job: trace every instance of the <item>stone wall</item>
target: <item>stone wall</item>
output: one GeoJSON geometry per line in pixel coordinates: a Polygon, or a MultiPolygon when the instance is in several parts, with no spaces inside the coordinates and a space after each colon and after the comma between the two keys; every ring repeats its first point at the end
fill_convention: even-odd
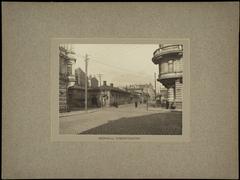
{"type": "Polygon", "coordinates": [[[175,91],[176,95],[175,104],[177,109],[182,109],[182,105],[183,93],[182,91],[183,87],[182,87],[183,85],[181,79],[177,79],[175,82],[175,91]]]}
{"type": "Polygon", "coordinates": [[[62,76],[60,74],[59,83],[59,112],[66,112],[68,108],[67,107],[67,86],[66,79],[62,76]]]}
{"type": "MultiPolygon", "coordinates": [[[[80,87],[72,87],[68,89],[68,94],[69,100],[68,98],[69,108],[71,110],[84,109],[85,107],[85,89],[80,87]]],[[[100,94],[100,90],[98,89],[89,89],[88,92],[88,107],[97,107],[95,108],[101,107],[100,94]]]]}

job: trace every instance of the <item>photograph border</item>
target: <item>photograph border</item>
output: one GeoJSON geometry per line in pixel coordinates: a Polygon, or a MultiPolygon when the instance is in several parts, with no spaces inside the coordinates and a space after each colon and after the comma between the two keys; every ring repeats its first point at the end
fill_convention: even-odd
{"type": "Polygon", "coordinates": [[[51,137],[51,141],[85,141],[89,142],[93,141],[104,142],[102,141],[111,142],[175,142],[190,142],[190,77],[190,39],[186,38],[182,39],[143,38],[142,38],[51,38],[50,73],[50,103],[51,137]],[[184,50],[183,73],[183,95],[182,118],[182,135],[90,135],[63,135],[59,133],[59,73],[59,45],[62,44],[159,44],[159,42],[166,44],[170,44],[174,43],[183,44],[184,50]]]}

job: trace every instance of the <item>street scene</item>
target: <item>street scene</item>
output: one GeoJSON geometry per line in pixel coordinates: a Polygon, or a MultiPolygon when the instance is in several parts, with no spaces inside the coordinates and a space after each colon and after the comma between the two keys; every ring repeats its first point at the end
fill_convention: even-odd
{"type": "Polygon", "coordinates": [[[175,135],[181,135],[182,131],[183,65],[183,45],[179,44],[60,44],[59,49],[59,134],[92,135],[175,135]]]}

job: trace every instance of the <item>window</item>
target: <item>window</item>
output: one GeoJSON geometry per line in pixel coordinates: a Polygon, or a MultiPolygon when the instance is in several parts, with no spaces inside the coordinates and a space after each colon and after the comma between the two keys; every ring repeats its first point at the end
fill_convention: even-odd
{"type": "Polygon", "coordinates": [[[167,62],[163,62],[162,64],[161,62],[161,73],[167,73],[168,71],[168,63],[167,62]]]}
{"type": "Polygon", "coordinates": [[[179,72],[179,60],[177,58],[174,62],[174,72],[179,72]]]}
{"type": "Polygon", "coordinates": [[[173,72],[173,60],[169,60],[168,63],[168,71],[169,73],[173,72]]]}
{"type": "Polygon", "coordinates": [[[72,75],[72,66],[73,65],[69,64],[67,66],[67,73],[68,75],[72,75]]]}
{"type": "Polygon", "coordinates": [[[60,69],[59,67],[60,71],[61,74],[66,74],[66,63],[65,65],[64,60],[62,57],[60,60],[60,69]]]}
{"type": "Polygon", "coordinates": [[[179,71],[183,71],[183,59],[180,59],[179,62],[179,71]]]}

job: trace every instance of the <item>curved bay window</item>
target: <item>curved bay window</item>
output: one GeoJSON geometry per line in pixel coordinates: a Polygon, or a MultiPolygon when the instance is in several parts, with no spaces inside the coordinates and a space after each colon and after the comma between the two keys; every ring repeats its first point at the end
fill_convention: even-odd
{"type": "Polygon", "coordinates": [[[168,63],[166,62],[162,62],[160,66],[161,66],[160,70],[161,68],[161,73],[164,74],[164,73],[168,73],[168,63]]]}
{"type": "Polygon", "coordinates": [[[180,109],[182,108],[183,88],[182,90],[183,84],[183,53],[183,45],[179,44],[160,44],[158,49],[154,50],[152,61],[154,64],[158,64],[159,67],[159,71],[158,80],[167,90],[167,100],[173,104],[166,105],[168,109],[170,107],[180,109]],[[173,106],[171,105],[174,104],[173,106]]]}

